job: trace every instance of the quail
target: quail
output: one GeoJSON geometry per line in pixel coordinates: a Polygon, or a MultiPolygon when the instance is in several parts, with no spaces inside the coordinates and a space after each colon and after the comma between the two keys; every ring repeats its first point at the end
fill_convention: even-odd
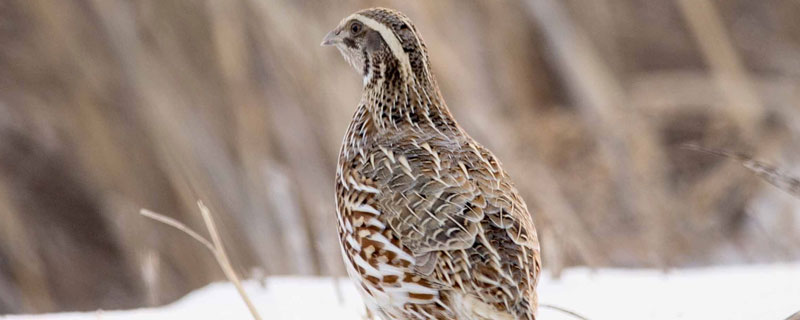
{"type": "Polygon", "coordinates": [[[363,296],[369,313],[384,319],[458,319],[462,320],[535,319],[537,306],[536,286],[540,272],[540,249],[534,225],[525,203],[499,161],[490,151],[472,139],[456,121],[446,105],[432,72],[425,43],[408,17],[392,9],[372,8],[359,11],[347,17],[325,36],[322,45],[335,46],[349,63],[363,78],[363,93],[342,143],[335,179],[338,233],[347,273],[363,296]]]}

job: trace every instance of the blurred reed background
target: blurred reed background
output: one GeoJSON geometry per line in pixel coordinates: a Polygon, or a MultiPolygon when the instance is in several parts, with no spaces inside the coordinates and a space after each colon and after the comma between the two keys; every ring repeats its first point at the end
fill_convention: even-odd
{"type": "Polygon", "coordinates": [[[142,206],[173,217],[200,231],[204,229],[194,201],[202,198],[216,215],[227,247],[240,273],[252,277],[279,275],[344,275],[335,230],[333,179],[340,141],[360,96],[361,80],[334,49],[318,46],[324,34],[356,9],[378,5],[401,9],[414,20],[429,46],[433,68],[451,109],[464,127],[501,158],[531,208],[540,233],[545,267],[554,272],[573,265],[664,268],[782,261],[800,259],[800,202],[762,182],[733,162],[678,148],[685,141],[745,152],[797,173],[800,164],[800,1],[699,0],[653,1],[641,0],[417,1],[353,1],[345,2],[258,0],[220,1],[168,0],[0,0],[0,313],[121,308],[163,304],[223,276],[210,254],[188,237],[136,214],[142,206]]]}

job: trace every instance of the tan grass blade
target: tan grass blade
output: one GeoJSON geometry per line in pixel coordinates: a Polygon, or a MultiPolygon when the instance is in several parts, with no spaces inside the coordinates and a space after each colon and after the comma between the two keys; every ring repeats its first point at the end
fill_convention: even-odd
{"type": "Polygon", "coordinates": [[[139,214],[172,227],[190,236],[203,245],[213,254],[228,280],[233,283],[242,299],[246,304],[254,319],[258,320],[262,319],[246,292],[245,292],[238,276],[235,272],[224,248],[209,209],[199,200],[197,204],[203,217],[205,223],[211,236],[211,242],[182,223],[174,219],[146,209],[141,209],[139,214]]]}

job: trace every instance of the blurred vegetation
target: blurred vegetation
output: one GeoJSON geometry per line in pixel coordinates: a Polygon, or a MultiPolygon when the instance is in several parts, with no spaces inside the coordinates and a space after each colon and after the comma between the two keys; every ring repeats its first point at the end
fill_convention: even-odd
{"type": "Polygon", "coordinates": [[[254,277],[273,275],[344,275],[334,222],[333,179],[341,138],[360,97],[360,80],[334,49],[318,47],[322,37],[344,17],[361,8],[378,5],[398,8],[414,20],[429,46],[433,68],[452,112],[471,134],[498,154],[531,208],[540,233],[545,267],[554,272],[572,265],[669,268],[715,264],[785,261],[800,258],[800,211],[797,200],[768,186],[736,163],[677,147],[687,142],[745,152],[793,171],[800,165],[800,1],[690,0],[662,1],[630,0],[428,1],[359,1],[339,2],[275,0],[204,1],[178,0],[0,0],[0,313],[106,309],[162,304],[223,276],[212,257],[193,240],[136,214],[143,207],[167,214],[197,230],[204,230],[194,202],[202,198],[217,215],[223,239],[240,273],[254,277]]]}

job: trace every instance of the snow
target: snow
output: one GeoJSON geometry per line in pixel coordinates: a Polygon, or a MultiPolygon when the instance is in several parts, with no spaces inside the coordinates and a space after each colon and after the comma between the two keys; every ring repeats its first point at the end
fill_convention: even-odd
{"type": "MultiPolygon", "coordinates": [[[[540,303],[566,308],[579,313],[592,320],[615,319],[783,319],[800,310],[800,263],[790,264],[760,265],[675,270],[667,273],[654,270],[601,269],[596,271],[580,268],[566,270],[560,279],[554,279],[545,274],[539,286],[540,303]]],[[[267,278],[263,285],[257,281],[246,281],[245,288],[265,319],[363,319],[364,310],[357,293],[348,279],[285,277],[267,278]]],[[[199,319],[252,319],[232,285],[225,283],[215,283],[191,293],[174,303],[163,307],[125,311],[106,311],[36,315],[19,315],[0,318],[10,320],[56,320],[199,319]]],[[[575,319],[570,316],[551,309],[541,309],[538,318],[548,320],[575,319]]]]}

